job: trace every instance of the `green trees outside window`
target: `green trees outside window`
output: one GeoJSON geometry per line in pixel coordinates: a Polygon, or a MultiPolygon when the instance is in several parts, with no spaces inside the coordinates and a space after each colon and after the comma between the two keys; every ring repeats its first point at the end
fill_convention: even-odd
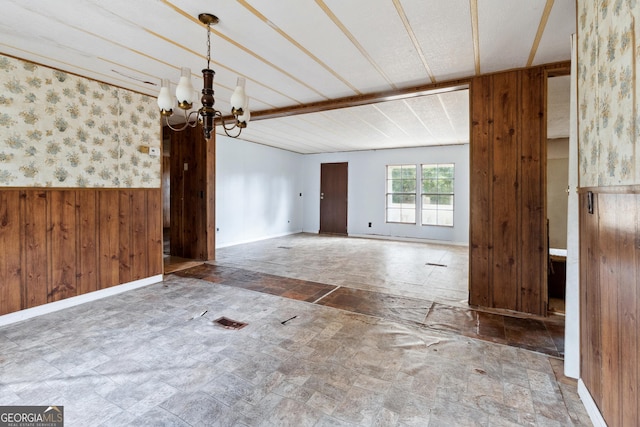
{"type": "Polygon", "coordinates": [[[386,177],[386,222],[416,224],[416,215],[420,211],[421,225],[453,226],[454,200],[454,189],[455,167],[453,163],[445,164],[422,164],[419,170],[417,165],[388,165],[386,177]],[[418,200],[418,188],[420,189],[420,197],[418,200]],[[419,199],[420,203],[419,210],[417,204],[419,199]]]}

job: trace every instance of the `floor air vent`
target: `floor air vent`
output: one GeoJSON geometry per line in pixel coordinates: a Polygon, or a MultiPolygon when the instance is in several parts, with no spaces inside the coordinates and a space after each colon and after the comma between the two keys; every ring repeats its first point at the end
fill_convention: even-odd
{"type": "Polygon", "coordinates": [[[213,321],[213,322],[222,326],[227,329],[236,329],[234,330],[240,329],[246,326],[248,324],[246,323],[240,322],[229,319],[225,317],[221,317],[217,319],[213,321]]]}

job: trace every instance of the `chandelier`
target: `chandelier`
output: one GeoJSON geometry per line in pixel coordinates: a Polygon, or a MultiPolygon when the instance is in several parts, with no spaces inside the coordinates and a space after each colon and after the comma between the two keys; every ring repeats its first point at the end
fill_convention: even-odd
{"type": "Polygon", "coordinates": [[[162,79],[161,87],[157,102],[161,115],[165,118],[166,126],[175,131],[181,131],[189,127],[194,127],[201,122],[205,139],[209,139],[214,128],[216,117],[220,121],[226,135],[235,138],[239,136],[243,128],[245,128],[250,119],[250,113],[248,107],[248,98],[245,93],[245,79],[240,76],[237,80],[237,85],[231,97],[231,113],[236,121],[231,126],[227,126],[222,118],[222,113],[214,108],[214,91],[212,87],[215,72],[210,67],[211,45],[210,41],[211,25],[218,24],[218,18],[214,15],[202,12],[198,17],[199,21],[207,26],[207,68],[202,70],[203,78],[203,85],[201,101],[202,107],[196,111],[187,112],[193,107],[195,91],[191,81],[191,70],[184,66],[181,71],[181,76],[175,93],[179,108],[183,110],[185,122],[181,127],[173,127],[169,122],[169,117],[173,114],[174,100],[170,93],[170,83],[168,79],[162,79]],[[229,133],[235,129],[239,130],[234,134],[229,133]]]}

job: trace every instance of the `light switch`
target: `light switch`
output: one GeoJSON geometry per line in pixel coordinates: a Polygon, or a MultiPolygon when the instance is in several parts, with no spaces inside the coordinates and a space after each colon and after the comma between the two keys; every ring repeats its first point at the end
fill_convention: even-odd
{"type": "Polygon", "coordinates": [[[149,156],[152,157],[159,157],[160,153],[160,149],[157,147],[149,147],[149,156]]]}

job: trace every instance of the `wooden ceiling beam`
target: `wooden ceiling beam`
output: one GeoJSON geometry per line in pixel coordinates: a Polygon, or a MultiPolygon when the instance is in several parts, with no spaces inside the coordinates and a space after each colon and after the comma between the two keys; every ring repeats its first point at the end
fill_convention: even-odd
{"type": "MultiPolygon", "coordinates": [[[[337,109],[366,105],[389,101],[412,98],[460,90],[468,89],[473,77],[409,87],[374,93],[346,97],[304,104],[251,112],[251,121],[279,118],[302,114],[306,114],[337,109]]],[[[570,70],[570,60],[537,66],[531,68],[542,68],[551,74],[562,75],[570,70]]],[[[235,118],[229,115],[222,118],[215,123],[220,124],[220,120],[226,122],[234,122],[235,118]]],[[[497,74],[503,71],[490,74],[497,74]]]]}
{"type": "MultiPolygon", "coordinates": [[[[251,112],[251,121],[278,118],[290,116],[365,105],[394,100],[405,99],[446,92],[467,89],[470,83],[470,79],[463,79],[453,81],[423,85],[361,95],[351,96],[329,100],[315,102],[304,104],[251,112]]],[[[225,116],[221,120],[228,122],[236,120],[231,116],[225,116]]]]}

